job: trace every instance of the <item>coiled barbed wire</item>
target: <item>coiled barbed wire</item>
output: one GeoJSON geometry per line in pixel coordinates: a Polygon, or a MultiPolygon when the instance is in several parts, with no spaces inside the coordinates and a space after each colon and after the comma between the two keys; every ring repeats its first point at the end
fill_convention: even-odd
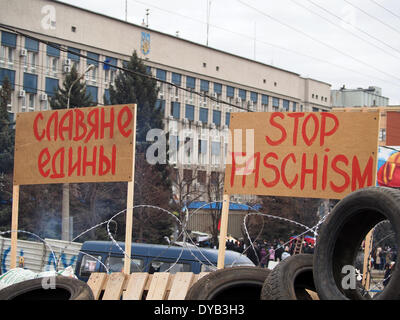
{"type": "MultiPolygon", "coordinates": [[[[194,258],[196,260],[203,265],[207,265],[212,270],[218,269],[204,254],[201,249],[195,243],[187,231],[187,226],[191,217],[204,207],[214,204],[221,204],[221,201],[214,201],[202,205],[191,212],[186,207],[184,208],[185,214],[183,222],[174,214],[166,209],[157,206],[144,204],[136,205],[129,209],[134,210],[140,208],[148,208],[158,210],[173,217],[176,221],[181,230],[177,238],[178,239],[183,235],[183,239],[180,253],[177,259],[164,272],[169,272],[179,261],[183,253],[186,248],[194,258]],[[208,264],[206,264],[194,254],[194,250],[198,251],[208,264]],[[191,242],[193,246],[187,245],[191,242]]],[[[288,223],[292,223],[306,230],[295,237],[301,237],[309,232],[313,233],[317,242],[318,229],[328,216],[330,212],[321,218],[315,226],[311,227],[290,219],[261,212],[254,207],[245,206],[249,207],[248,211],[254,211],[247,213],[243,219],[243,224],[245,232],[250,244],[229,266],[233,266],[239,258],[245,254],[251,247],[255,251],[254,245],[258,236],[252,241],[246,224],[247,218],[253,215],[258,215],[272,219],[276,219],[288,223]]],[[[116,223],[115,218],[128,210],[124,209],[115,214],[110,218],[93,226],[77,235],[62,249],[61,254],[65,251],[71,243],[75,241],[85,234],[105,224],[106,224],[108,236],[112,242],[123,254],[128,259],[133,260],[119,244],[115,239],[110,230],[110,222],[116,223]]],[[[48,242],[37,235],[31,232],[23,230],[17,230],[16,232],[25,233],[37,238],[48,247],[56,263],[56,269],[57,271],[61,256],[57,258],[52,247],[48,242]]],[[[98,262],[103,266],[107,273],[110,273],[110,269],[99,259],[81,250],[77,252],[90,257],[98,262]]],[[[2,231],[0,235],[13,232],[15,231],[2,231]]],[[[281,245],[283,247],[290,243],[291,239],[281,245]]],[[[391,235],[391,234],[380,240],[376,245],[391,235]]],[[[172,241],[163,252],[172,246],[172,241]]],[[[374,230],[380,224],[388,221],[383,221],[374,227],[374,230]]],[[[243,203],[237,202],[231,202],[235,203],[243,205],[243,203]]],[[[374,286],[371,290],[379,285],[379,283],[374,286]]],[[[147,265],[142,268],[142,272],[147,266],[147,265]]],[[[158,256],[162,256],[161,252],[158,256]]],[[[264,218],[263,225],[264,227],[264,218]]]]}

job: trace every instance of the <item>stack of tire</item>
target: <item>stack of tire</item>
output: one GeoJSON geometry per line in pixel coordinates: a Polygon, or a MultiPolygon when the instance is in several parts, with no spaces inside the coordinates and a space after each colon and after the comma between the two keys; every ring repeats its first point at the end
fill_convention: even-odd
{"type": "Polygon", "coordinates": [[[53,277],[32,279],[16,283],[0,290],[0,300],[34,301],[39,300],[94,300],[92,291],[86,283],[78,279],[62,276],[55,276],[53,277]]]}
{"type": "MultiPolygon", "coordinates": [[[[375,225],[382,221],[387,220],[391,223],[396,239],[398,256],[400,249],[400,190],[383,187],[368,187],[351,193],[340,201],[321,225],[314,254],[297,254],[283,260],[272,270],[255,267],[242,267],[222,269],[205,276],[192,286],[186,297],[187,300],[222,300],[226,299],[247,300],[259,299],[264,300],[358,300],[371,299],[370,295],[364,289],[360,282],[355,280],[354,285],[345,286],[347,273],[343,272],[345,266],[356,268],[359,250],[366,235],[375,225]]],[[[373,299],[400,299],[400,271],[397,262],[391,275],[391,279],[383,291],[373,299]]]]}

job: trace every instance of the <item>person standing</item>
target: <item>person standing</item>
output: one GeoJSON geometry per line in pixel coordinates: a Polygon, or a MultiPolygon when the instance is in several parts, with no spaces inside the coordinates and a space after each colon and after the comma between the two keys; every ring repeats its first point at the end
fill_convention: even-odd
{"type": "Polygon", "coordinates": [[[268,265],[268,255],[265,247],[263,246],[260,251],[260,265],[263,269],[264,268],[268,265]]]}
{"type": "Polygon", "coordinates": [[[291,254],[289,252],[289,248],[290,247],[286,246],[283,253],[282,253],[281,257],[282,261],[287,258],[291,256],[291,254]]]}

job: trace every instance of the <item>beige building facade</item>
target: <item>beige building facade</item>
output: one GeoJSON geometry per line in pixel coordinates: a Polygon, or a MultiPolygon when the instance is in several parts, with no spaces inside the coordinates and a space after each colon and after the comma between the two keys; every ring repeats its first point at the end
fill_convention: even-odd
{"type": "Polygon", "coordinates": [[[122,68],[135,49],[155,78],[172,83],[189,91],[182,90],[166,83],[158,82],[160,89],[157,104],[163,109],[165,126],[173,139],[183,140],[182,131],[194,141],[189,152],[172,159],[180,169],[196,169],[208,172],[224,172],[224,162],[227,151],[229,117],[232,112],[253,111],[295,111],[299,112],[318,111],[330,111],[330,93],[331,85],[322,81],[302,77],[297,73],[271,66],[147,28],[55,1],[37,0],[0,0],[1,41],[0,54],[0,83],[6,75],[12,82],[14,91],[8,109],[12,113],[49,110],[49,99],[74,64],[81,75],[91,63],[95,67],[85,75],[86,86],[96,104],[104,104],[103,96],[107,95],[118,71],[112,67],[104,67],[103,61],[122,68]],[[214,101],[204,95],[219,99],[214,101]],[[74,51],[84,56],[73,55],[74,51]],[[24,34],[14,33],[14,29],[24,34]],[[203,93],[203,97],[193,93],[203,93]]]}

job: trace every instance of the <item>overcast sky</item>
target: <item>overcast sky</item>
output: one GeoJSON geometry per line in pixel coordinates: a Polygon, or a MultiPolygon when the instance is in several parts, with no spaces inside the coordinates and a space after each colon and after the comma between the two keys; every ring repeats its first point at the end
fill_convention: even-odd
{"type": "MultiPolygon", "coordinates": [[[[179,31],[179,37],[202,44],[218,49],[298,73],[302,76],[317,79],[331,84],[333,89],[338,89],[343,85],[349,88],[376,86],[382,88],[382,94],[390,99],[390,105],[400,105],[400,0],[233,0],[127,0],[127,21],[140,25],[146,18],[146,9],[149,9],[148,24],[151,29],[174,35],[179,31]],[[207,34],[207,22],[209,17],[209,30],[207,34]],[[210,8],[209,16],[206,11],[210,8]]],[[[64,2],[123,20],[126,16],[125,7],[126,0],[65,0],[64,2]]]]}

